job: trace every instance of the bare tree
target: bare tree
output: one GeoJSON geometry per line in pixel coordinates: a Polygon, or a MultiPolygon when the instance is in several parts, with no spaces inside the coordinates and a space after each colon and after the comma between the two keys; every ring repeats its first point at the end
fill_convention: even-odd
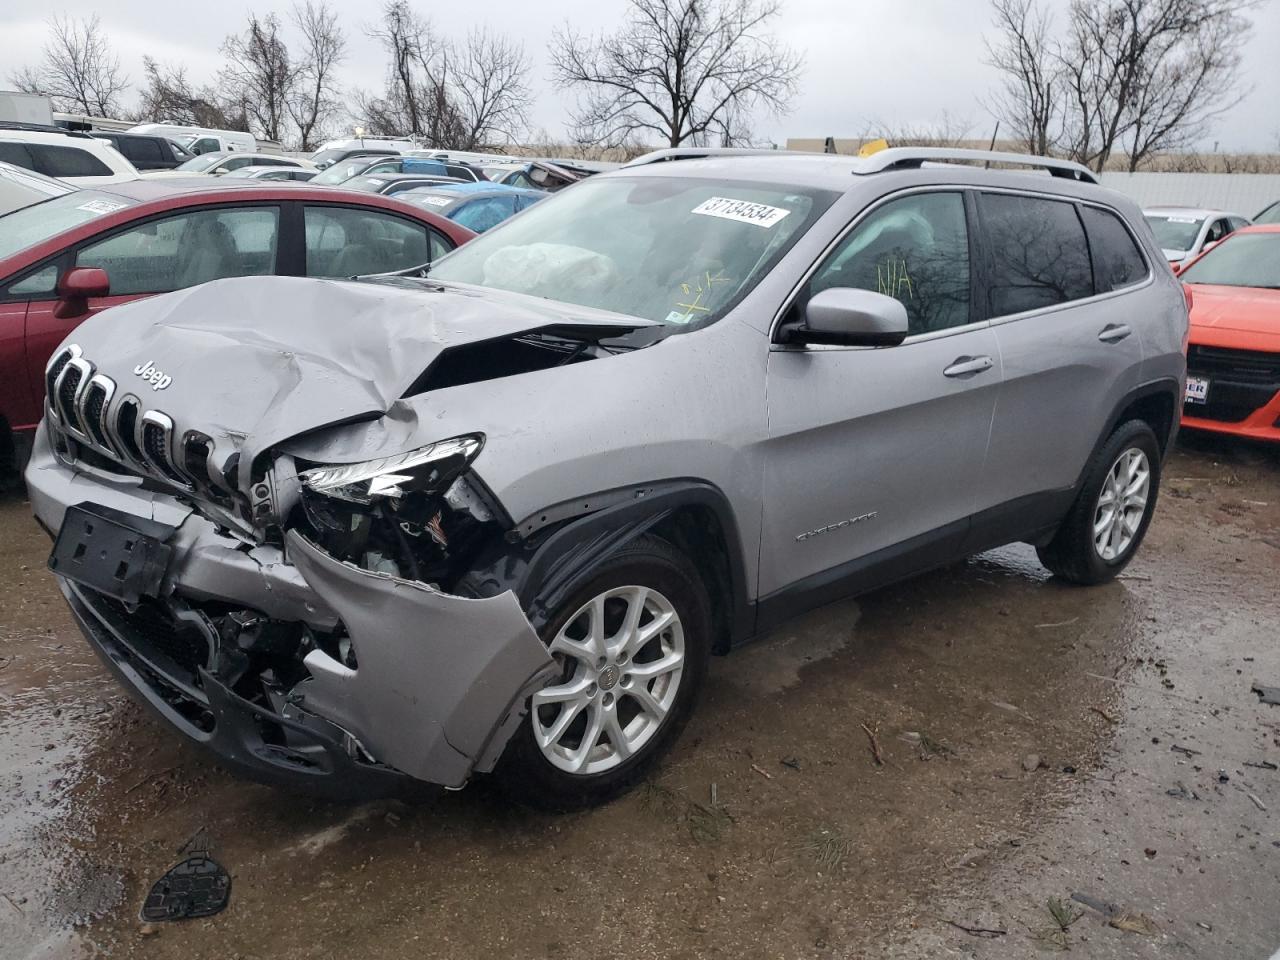
{"type": "Polygon", "coordinates": [[[384,96],[378,99],[361,96],[360,108],[371,128],[387,133],[422,133],[425,126],[427,93],[424,89],[423,73],[435,57],[435,47],[428,22],[417,15],[405,0],[389,0],[383,8],[382,21],[366,30],[367,35],[383,46],[389,60],[387,81],[384,96]]]}
{"type": "Polygon", "coordinates": [[[1058,53],[1067,94],[1066,140],[1071,156],[1101,172],[1117,148],[1128,148],[1131,171],[1155,152],[1181,147],[1203,136],[1209,122],[1239,101],[1245,92],[1239,80],[1240,53],[1253,28],[1243,12],[1258,5],[1257,0],[1072,0],[1068,34],[1058,53]]]}
{"type": "Polygon", "coordinates": [[[262,18],[251,12],[244,34],[227,36],[222,49],[229,61],[218,76],[223,87],[234,92],[232,99],[243,107],[257,133],[270,140],[281,141],[285,138],[289,102],[295,91],[298,72],[291,62],[288,49],[280,34],[280,20],[274,13],[262,18]]]}
{"type": "Polygon", "coordinates": [[[50,38],[43,48],[43,59],[36,68],[27,68],[9,78],[20,91],[41,94],[52,97],[59,108],[92,116],[109,117],[122,113],[121,96],[128,86],[128,78],[122,71],[118,57],[112,50],[96,14],[84,21],[57,14],[48,23],[50,38]]]}
{"type": "Polygon", "coordinates": [[[803,58],[779,43],[767,30],[780,11],[779,0],[629,0],[630,13],[623,28],[611,36],[585,37],[567,26],[555,32],[551,52],[554,81],[562,88],[581,88],[583,96],[573,117],[575,138],[613,145],[656,135],[672,146],[713,142],[732,144],[745,140],[743,123],[756,108],[779,113],[795,94],[803,58]]]}
{"type": "Polygon", "coordinates": [[[461,149],[473,150],[476,146],[515,142],[527,130],[527,118],[532,99],[527,80],[530,64],[522,44],[480,28],[472,31],[450,57],[454,73],[451,86],[463,129],[462,142],[456,145],[461,149]]]}
{"type": "Polygon", "coordinates": [[[294,5],[292,12],[293,22],[301,34],[303,43],[301,58],[296,69],[294,89],[286,102],[287,110],[298,131],[300,150],[307,151],[314,149],[326,126],[340,110],[335,71],[346,55],[346,38],[337,23],[337,14],[323,1],[306,0],[305,5],[294,5]]]}
{"type": "Polygon", "coordinates": [[[235,106],[221,102],[215,91],[209,88],[195,89],[187,78],[185,69],[182,65],[163,64],[149,57],[143,57],[145,81],[134,117],[140,121],[165,121],[221,129],[248,130],[247,118],[235,106]]]}
{"type": "Polygon", "coordinates": [[[1059,73],[1061,68],[1049,35],[1051,24],[1050,16],[1036,7],[1035,0],[993,0],[997,40],[986,39],[988,60],[1001,74],[1000,84],[987,105],[995,117],[1003,122],[1028,153],[1048,155],[1055,142],[1054,128],[1062,105],[1054,98],[1062,89],[1059,73]]]}

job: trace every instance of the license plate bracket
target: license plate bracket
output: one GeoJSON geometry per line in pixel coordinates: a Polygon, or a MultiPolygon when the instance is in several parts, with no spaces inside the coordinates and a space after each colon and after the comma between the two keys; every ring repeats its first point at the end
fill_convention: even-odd
{"type": "Polygon", "coordinates": [[[1206,404],[1210,383],[1210,378],[1187,376],[1184,402],[1191,404],[1206,404]]]}
{"type": "Polygon", "coordinates": [[[48,561],[48,568],[57,575],[129,604],[135,604],[144,596],[157,596],[172,553],[172,547],[166,542],[177,527],[86,502],[68,508],[48,561]]]}

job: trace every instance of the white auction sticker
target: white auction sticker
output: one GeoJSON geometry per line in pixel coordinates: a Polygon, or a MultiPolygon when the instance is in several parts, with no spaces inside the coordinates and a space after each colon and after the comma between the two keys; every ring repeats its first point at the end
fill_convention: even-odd
{"type": "Polygon", "coordinates": [[[434,196],[424,196],[419,199],[421,203],[441,207],[446,206],[452,202],[450,198],[434,196]]]}
{"type": "Polygon", "coordinates": [[[771,228],[788,215],[792,211],[760,203],[713,196],[696,207],[690,212],[697,214],[717,217],[755,225],[767,228],[771,228]]]}
{"type": "Polygon", "coordinates": [[[104,199],[98,199],[96,200],[91,200],[78,206],[77,209],[92,213],[103,215],[108,214],[117,210],[124,208],[127,204],[104,199]]]}

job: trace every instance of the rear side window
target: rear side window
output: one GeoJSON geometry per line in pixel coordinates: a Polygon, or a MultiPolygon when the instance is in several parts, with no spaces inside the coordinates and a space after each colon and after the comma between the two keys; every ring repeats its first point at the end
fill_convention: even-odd
{"type": "Polygon", "coordinates": [[[1133,236],[1116,215],[1094,207],[1084,206],[1079,209],[1088,234],[1097,292],[1104,293],[1131,285],[1144,279],[1149,271],[1133,236]]]}
{"type": "Polygon", "coordinates": [[[49,176],[60,178],[95,176],[112,176],[112,170],[95,156],[85,150],[69,147],[46,144],[29,144],[28,148],[35,160],[38,170],[49,176]]]}
{"type": "Polygon", "coordinates": [[[912,195],[890,202],[875,210],[845,238],[809,282],[809,295],[837,286],[867,289],[896,298],[907,308],[910,336],[955,327],[970,323],[970,260],[964,203],[960,193],[943,192],[912,195]]]}
{"type": "Polygon", "coordinates": [[[341,278],[409,269],[433,261],[448,251],[439,237],[425,225],[378,211],[338,207],[317,207],[307,206],[304,213],[305,223],[307,276],[341,278]]]}
{"type": "Polygon", "coordinates": [[[980,205],[984,233],[990,253],[989,288],[991,316],[998,317],[1021,313],[1091,296],[1094,289],[1091,261],[1083,227],[1074,205],[1068,202],[1005,194],[981,194],[980,205]]]}
{"type": "Polygon", "coordinates": [[[35,161],[25,144],[16,142],[0,142],[0,161],[10,163],[31,170],[36,170],[35,161]]]}
{"type": "Polygon", "coordinates": [[[123,152],[127,158],[135,162],[150,162],[161,161],[165,159],[158,141],[146,138],[123,138],[120,142],[123,146],[123,152]]]}

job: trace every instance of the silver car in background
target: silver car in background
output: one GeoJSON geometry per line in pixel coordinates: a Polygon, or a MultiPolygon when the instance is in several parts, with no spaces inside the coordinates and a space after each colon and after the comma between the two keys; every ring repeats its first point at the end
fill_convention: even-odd
{"type": "Polygon", "coordinates": [[[944,149],[890,149],[866,158],[788,154],[663,158],[578,182],[411,276],[349,282],[263,277],[220,281],[117,308],[80,326],[47,368],[48,408],[26,476],[34,514],[56,539],[49,564],[90,643],[121,680],[171,724],[251,777],[362,796],[417,780],[455,788],[490,770],[522,800],[560,810],[604,801],[637,782],[671,743],[691,712],[712,653],[723,653],[798,613],[1012,541],[1033,542],[1047,568],[1069,583],[1110,580],[1133,558],[1150,521],[1184,393],[1187,300],[1136,208],[1077,165],[1042,158],[944,149]]]}

